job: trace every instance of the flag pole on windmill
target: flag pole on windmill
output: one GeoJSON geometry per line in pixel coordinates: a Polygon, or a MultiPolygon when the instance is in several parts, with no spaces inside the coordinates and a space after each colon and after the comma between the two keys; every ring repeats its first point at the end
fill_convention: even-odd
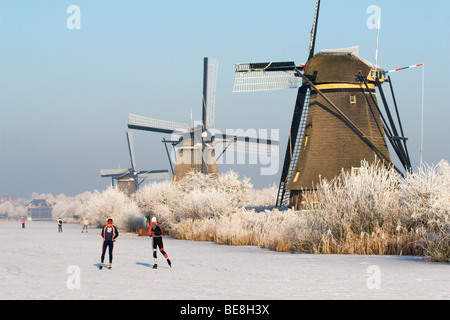
{"type": "Polygon", "coordinates": [[[381,7],[379,7],[378,15],[378,19],[377,30],[378,28],[377,37],[376,49],[375,60],[375,67],[378,67],[378,56],[379,38],[380,34],[381,20],[381,7]]]}

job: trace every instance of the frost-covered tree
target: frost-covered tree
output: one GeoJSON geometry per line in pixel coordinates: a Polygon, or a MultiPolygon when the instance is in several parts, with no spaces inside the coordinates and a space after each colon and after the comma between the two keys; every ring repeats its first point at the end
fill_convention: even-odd
{"type": "Polygon", "coordinates": [[[134,199],[130,197],[116,188],[109,187],[109,188],[100,193],[101,192],[95,192],[89,199],[86,204],[86,216],[93,225],[100,226],[104,225],[109,218],[113,219],[115,225],[120,229],[133,230],[137,230],[138,225],[142,223],[142,215],[134,199]]]}

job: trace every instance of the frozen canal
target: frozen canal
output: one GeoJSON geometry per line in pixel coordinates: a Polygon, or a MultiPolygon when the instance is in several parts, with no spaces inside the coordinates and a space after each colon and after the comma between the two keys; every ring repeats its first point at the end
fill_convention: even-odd
{"type": "Polygon", "coordinates": [[[164,237],[164,247],[172,262],[172,270],[158,251],[159,268],[155,271],[151,267],[153,263],[150,238],[121,234],[115,243],[113,269],[98,270],[102,241],[99,229],[90,228],[88,233],[81,233],[81,225],[64,224],[62,233],[57,233],[57,222],[28,222],[23,230],[20,221],[0,222],[0,299],[162,299],[166,300],[227,299],[254,300],[329,299],[450,299],[450,264],[430,263],[417,257],[377,256],[321,255],[278,253],[254,247],[234,247],[217,245],[213,243],[186,241],[164,237]]]}

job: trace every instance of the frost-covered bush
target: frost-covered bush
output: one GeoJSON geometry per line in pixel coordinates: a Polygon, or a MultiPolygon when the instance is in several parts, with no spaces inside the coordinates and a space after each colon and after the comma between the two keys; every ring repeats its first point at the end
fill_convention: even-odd
{"type": "Polygon", "coordinates": [[[345,172],[332,181],[322,180],[318,186],[318,190],[312,194],[311,198],[320,202],[320,209],[309,212],[308,226],[298,231],[300,239],[310,239],[307,251],[323,253],[396,254],[424,255],[433,260],[449,261],[450,242],[449,211],[450,182],[449,165],[445,160],[435,167],[422,166],[417,173],[408,174],[404,180],[393,171],[377,163],[369,164],[363,161],[359,178],[345,172]]]}
{"type": "Polygon", "coordinates": [[[19,218],[26,217],[27,213],[26,209],[25,207],[27,203],[24,199],[11,199],[0,203],[0,213],[1,215],[5,215],[9,218],[19,218]]]}
{"type": "Polygon", "coordinates": [[[109,188],[100,193],[101,192],[95,192],[86,204],[86,216],[92,225],[97,226],[103,226],[109,218],[113,219],[114,223],[119,229],[123,229],[131,231],[137,230],[139,224],[143,223],[142,215],[135,201],[124,193],[115,188],[109,187],[109,188]]]}
{"type": "MultiPolygon", "coordinates": [[[[317,191],[312,194],[313,198],[319,200],[320,209],[316,214],[311,216],[317,233],[337,239],[338,243],[350,245],[348,237],[355,235],[367,234],[371,235],[381,228],[390,230],[395,229],[398,217],[398,209],[397,190],[399,186],[399,179],[394,170],[386,168],[378,163],[370,164],[363,161],[360,170],[360,174],[356,176],[344,171],[337,177],[330,182],[323,178],[317,186],[317,191]]],[[[341,248],[336,250],[345,250],[341,248]]]]}
{"type": "Polygon", "coordinates": [[[192,172],[182,179],[174,184],[177,190],[181,194],[188,194],[195,190],[205,191],[208,190],[215,190],[221,193],[227,200],[232,205],[236,207],[244,205],[249,199],[251,191],[253,187],[248,178],[240,180],[238,174],[231,170],[224,174],[219,175],[219,177],[192,172]]]}
{"type": "Polygon", "coordinates": [[[52,214],[53,220],[57,220],[60,216],[64,221],[71,221],[84,218],[86,215],[86,206],[93,196],[93,194],[89,192],[84,192],[73,197],[67,196],[63,194],[59,194],[55,196],[51,194],[44,194],[32,193],[32,199],[43,199],[47,201],[53,207],[52,214]]]}
{"type": "Polygon", "coordinates": [[[423,250],[422,254],[432,260],[441,261],[450,261],[450,164],[443,159],[438,165],[434,166],[424,165],[420,167],[417,173],[413,173],[408,176],[399,191],[399,205],[401,214],[412,217],[404,227],[414,230],[422,235],[419,241],[419,246],[423,250]]]}
{"type": "Polygon", "coordinates": [[[53,218],[56,219],[60,217],[66,220],[71,220],[69,219],[76,218],[81,219],[87,216],[86,209],[89,202],[93,197],[93,194],[89,192],[84,192],[73,197],[69,197],[62,194],[56,196],[53,200],[53,218]]]}
{"type": "Polygon", "coordinates": [[[274,184],[266,188],[260,189],[256,189],[252,188],[250,194],[249,199],[245,205],[248,207],[263,207],[261,208],[275,207],[276,201],[277,200],[278,186],[274,184]]]}
{"type": "Polygon", "coordinates": [[[213,218],[231,213],[248,201],[252,187],[248,179],[240,180],[237,174],[231,171],[227,173],[216,177],[199,173],[190,173],[181,180],[174,183],[170,182],[157,183],[146,185],[137,192],[136,197],[136,202],[146,218],[149,222],[151,216],[155,215],[166,230],[170,230],[177,224],[187,219],[198,220],[213,218]]]}
{"type": "Polygon", "coordinates": [[[235,204],[235,197],[226,193],[225,191],[214,188],[210,188],[203,190],[195,188],[187,193],[182,194],[177,203],[174,203],[173,209],[175,221],[180,221],[186,219],[207,219],[217,217],[231,213],[237,207],[235,204]]]}
{"type": "Polygon", "coordinates": [[[441,161],[438,165],[433,167],[428,165],[424,165],[420,167],[417,173],[412,173],[406,177],[405,181],[402,185],[399,192],[399,204],[402,210],[405,214],[409,214],[414,221],[423,223],[427,225],[434,225],[448,224],[450,221],[449,211],[450,207],[450,166],[447,161],[441,161]]]}
{"type": "Polygon", "coordinates": [[[148,184],[140,188],[138,192],[135,195],[135,200],[137,205],[146,219],[148,225],[152,215],[158,215],[159,221],[164,220],[171,221],[171,207],[173,206],[173,202],[179,200],[179,192],[173,183],[165,180],[164,182],[148,184]]]}

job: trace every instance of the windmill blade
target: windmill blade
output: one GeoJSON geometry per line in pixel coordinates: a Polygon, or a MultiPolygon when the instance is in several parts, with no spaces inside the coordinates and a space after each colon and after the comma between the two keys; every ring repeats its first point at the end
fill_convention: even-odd
{"type": "Polygon", "coordinates": [[[217,82],[219,61],[216,59],[205,58],[207,62],[207,73],[206,78],[207,86],[207,90],[204,94],[204,103],[206,103],[206,115],[206,126],[210,127],[214,125],[215,111],[215,103],[217,82]]]}
{"type": "Polygon", "coordinates": [[[132,169],[133,171],[137,170],[134,168],[136,168],[134,155],[133,142],[133,134],[130,132],[126,132],[128,145],[129,150],[130,158],[132,169]]]}
{"type": "Polygon", "coordinates": [[[289,181],[291,177],[297,162],[299,154],[306,122],[306,118],[309,106],[309,97],[310,91],[306,85],[303,85],[298,91],[298,93],[291,124],[286,152],[282,171],[279,186],[276,205],[281,206],[285,204],[286,192],[286,185],[289,181]]]}
{"type": "Polygon", "coordinates": [[[167,179],[169,178],[169,174],[168,170],[150,170],[146,171],[140,171],[138,174],[138,178],[141,179],[149,179],[156,180],[163,179],[167,179]]]}
{"type": "Polygon", "coordinates": [[[259,144],[272,145],[276,146],[280,143],[276,140],[264,139],[246,136],[241,136],[225,134],[217,134],[213,137],[216,138],[213,140],[218,141],[218,140],[227,141],[231,141],[249,143],[259,144]]]}
{"type": "Polygon", "coordinates": [[[297,69],[301,70],[304,65],[296,66],[294,62],[265,62],[261,63],[250,63],[236,64],[235,76],[233,92],[245,92],[268,91],[298,88],[298,84],[297,69]]]}
{"type": "Polygon", "coordinates": [[[100,171],[101,177],[119,177],[125,175],[129,173],[129,169],[101,169],[100,171]]]}
{"type": "Polygon", "coordinates": [[[317,0],[316,2],[315,13],[312,30],[311,31],[311,36],[309,52],[308,59],[307,61],[309,61],[314,55],[315,46],[317,31],[318,22],[320,5],[320,0],[317,0]]]}
{"type": "Polygon", "coordinates": [[[233,151],[257,154],[269,154],[278,153],[279,147],[279,141],[267,139],[263,139],[245,136],[239,136],[223,134],[216,134],[214,137],[214,143],[219,144],[223,144],[225,147],[225,149],[233,151]]]}
{"type": "Polygon", "coordinates": [[[128,128],[133,129],[158,132],[162,133],[171,134],[175,132],[185,132],[189,130],[189,125],[185,123],[181,123],[169,121],[154,119],[142,116],[131,114],[129,114],[128,128]]]}

